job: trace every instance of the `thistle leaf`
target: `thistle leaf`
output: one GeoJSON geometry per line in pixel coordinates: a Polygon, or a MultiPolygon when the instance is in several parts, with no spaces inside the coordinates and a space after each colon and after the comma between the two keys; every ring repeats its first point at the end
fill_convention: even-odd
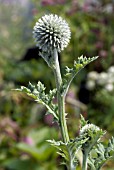
{"type": "Polygon", "coordinates": [[[71,82],[78,72],[86,66],[86,65],[95,60],[99,57],[98,56],[90,58],[85,57],[81,56],[80,58],[79,56],[77,61],[74,61],[74,65],[73,68],[70,68],[66,66],[64,72],[63,79],[63,83],[61,87],[61,92],[64,94],[62,95],[66,95],[67,92],[71,82]]]}
{"type": "Polygon", "coordinates": [[[81,115],[80,123],[81,127],[85,126],[88,122],[88,120],[87,122],[81,114],[80,117],[81,115]]]}
{"type": "Polygon", "coordinates": [[[39,81],[37,85],[38,86],[33,85],[29,82],[28,88],[23,86],[22,85],[20,89],[16,89],[16,91],[24,92],[25,93],[32,98],[37,102],[43,104],[48,110],[52,115],[53,113],[54,118],[58,121],[59,120],[58,115],[58,107],[57,105],[53,103],[53,99],[55,98],[56,94],[56,89],[50,90],[48,95],[47,93],[46,95],[45,90],[46,89],[44,85],[39,81]]]}
{"type": "Polygon", "coordinates": [[[96,170],[100,170],[106,162],[107,161],[113,158],[114,156],[114,137],[113,137],[109,140],[107,148],[106,145],[105,147],[102,143],[96,144],[98,145],[94,148],[96,149],[93,149],[96,154],[96,155],[94,158],[91,153],[89,156],[89,160],[88,162],[90,167],[94,166],[96,170]]]}
{"type": "Polygon", "coordinates": [[[58,151],[57,153],[63,157],[65,161],[64,163],[69,167],[69,159],[72,166],[72,169],[75,170],[75,169],[78,164],[77,154],[78,152],[81,148],[83,144],[88,140],[86,139],[84,139],[76,137],[75,139],[70,141],[67,143],[63,143],[62,141],[48,140],[46,140],[50,143],[51,143],[52,146],[56,147],[58,151]]]}

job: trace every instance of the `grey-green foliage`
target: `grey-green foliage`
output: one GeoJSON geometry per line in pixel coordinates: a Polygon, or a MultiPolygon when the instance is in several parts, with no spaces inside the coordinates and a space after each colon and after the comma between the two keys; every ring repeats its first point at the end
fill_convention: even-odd
{"type": "MultiPolygon", "coordinates": [[[[87,157],[87,164],[91,169],[92,170],[99,170],[103,166],[106,161],[113,157],[114,153],[114,140],[113,136],[112,138],[109,142],[107,147],[104,146],[100,141],[101,137],[105,134],[105,131],[94,125],[85,120],[83,116],[81,116],[80,125],[79,135],[75,139],[69,140],[66,144],[62,141],[48,140],[49,143],[54,146],[58,149],[58,153],[64,158],[64,164],[66,164],[68,168],[69,169],[76,170],[76,168],[78,164],[78,158],[77,160],[78,155],[78,151],[80,150],[82,151],[82,155],[86,155],[87,157]]],[[[57,89],[50,90],[48,94],[46,93],[46,89],[44,85],[39,81],[37,85],[36,86],[29,83],[28,87],[23,86],[19,89],[15,89],[18,91],[26,93],[28,96],[32,97],[35,101],[44,105],[45,105],[48,110],[51,114],[53,114],[54,118],[59,122],[58,108],[58,104],[54,104],[54,98],[56,97],[57,89]]],[[[88,64],[96,59],[98,57],[87,58],[83,56],[79,57],[77,63],[75,60],[73,68],[65,67],[65,69],[62,81],[61,90],[61,95],[65,96],[67,92],[71,82],[77,73],[88,64]]]]}
{"type": "Polygon", "coordinates": [[[101,138],[105,133],[105,131],[104,131],[98,127],[93,124],[89,123],[87,122],[89,121],[84,121],[86,120],[82,117],[84,116],[81,116],[81,120],[80,122],[81,126],[80,130],[79,135],[82,139],[87,139],[87,140],[82,146],[82,148],[83,154],[87,154],[88,155],[95,145],[99,142],[101,138]]]}
{"type": "Polygon", "coordinates": [[[92,124],[88,123],[89,122],[85,120],[83,116],[81,116],[81,121],[80,119],[81,127],[79,132],[79,136],[72,140],[71,140],[67,143],[63,143],[62,141],[48,140],[48,142],[52,145],[57,148],[58,152],[57,153],[61,155],[64,159],[64,161],[63,163],[67,165],[68,168],[70,163],[71,164],[72,170],[76,170],[76,168],[78,165],[78,151],[81,150],[83,154],[87,155],[88,159],[88,161],[87,162],[91,170],[100,170],[101,168],[107,160],[111,159],[114,155],[114,138],[112,137],[109,141],[108,145],[106,148],[101,142],[101,137],[106,133],[103,130],[92,124]]]}
{"type": "MultiPolygon", "coordinates": [[[[46,94],[45,89],[46,89],[44,85],[39,81],[37,85],[38,86],[32,85],[29,81],[29,83],[28,87],[21,86],[21,88],[15,90],[26,93],[28,96],[32,97],[35,101],[44,105],[45,105],[49,112],[49,113],[53,114],[54,117],[56,121],[59,121],[58,110],[58,105],[56,104],[54,104],[53,100],[56,96],[56,91],[58,90],[54,89],[49,91],[49,94],[46,94]]],[[[63,76],[63,83],[61,87],[61,92],[63,95],[66,94],[71,82],[77,73],[88,64],[98,58],[99,57],[95,57],[89,58],[81,56],[82,57],[79,57],[77,61],[74,61],[74,65],[73,68],[68,68],[66,65],[65,70],[65,72],[63,76]]]]}
{"type": "Polygon", "coordinates": [[[96,170],[100,170],[102,167],[106,162],[107,161],[113,158],[114,158],[114,137],[111,138],[111,140],[110,138],[107,146],[105,146],[101,143],[98,143],[96,147],[94,149],[94,154],[90,153],[88,161],[89,165],[91,169],[92,170],[94,168],[96,170]]]}
{"type": "Polygon", "coordinates": [[[85,120],[82,115],[81,118],[80,124],[81,122],[80,137],[81,135],[83,139],[87,139],[87,140],[82,146],[82,150],[83,154],[87,155],[88,159],[88,164],[91,170],[100,170],[105,163],[110,159],[114,157],[114,137],[112,137],[109,141],[107,146],[104,146],[101,141],[101,138],[104,136],[105,132],[106,131],[104,131],[98,127],[92,124],[88,123],[88,121],[85,121],[85,120]]]}
{"type": "Polygon", "coordinates": [[[79,150],[80,150],[82,146],[87,140],[87,138],[83,139],[79,137],[74,138],[76,139],[71,140],[67,143],[63,143],[62,141],[48,140],[48,142],[52,143],[50,144],[57,148],[58,152],[56,152],[64,158],[63,164],[67,165],[68,168],[69,166],[72,167],[72,170],[75,170],[78,164],[77,154],[79,150]]]}
{"type": "Polygon", "coordinates": [[[92,124],[88,123],[88,120],[87,122],[81,114],[80,126],[81,125],[79,133],[79,136],[72,140],[71,140],[67,143],[63,143],[62,141],[48,140],[48,142],[52,145],[57,148],[58,152],[64,159],[65,160],[64,164],[66,164],[69,168],[69,163],[72,164],[72,170],[76,170],[78,163],[77,155],[79,150],[81,150],[84,155],[85,153],[88,157],[88,161],[87,162],[91,170],[100,170],[105,163],[110,159],[114,157],[114,137],[111,138],[108,143],[108,146],[104,146],[101,142],[101,138],[105,133],[105,131],[104,131],[98,127],[92,124]]]}
{"type": "Polygon", "coordinates": [[[84,154],[86,155],[88,159],[87,158],[87,163],[89,166],[91,170],[100,170],[105,163],[110,159],[114,157],[114,137],[110,138],[107,146],[106,146],[101,142],[101,138],[105,135],[106,132],[101,129],[93,124],[90,123],[83,118],[83,116],[81,116],[80,124],[81,124],[80,132],[79,133],[79,137],[82,137],[83,141],[85,139],[87,140],[83,143],[81,149],[84,156],[84,154]]]}
{"type": "Polygon", "coordinates": [[[82,136],[82,138],[87,138],[85,139],[89,138],[88,139],[86,142],[85,144],[84,142],[82,149],[83,147],[83,152],[85,153],[86,152],[88,154],[90,152],[94,145],[96,145],[104,134],[105,134],[105,131],[104,131],[93,124],[89,124],[91,123],[87,124],[83,127],[80,129],[80,136],[82,136]]]}
{"type": "Polygon", "coordinates": [[[72,170],[75,170],[78,164],[78,162],[77,155],[79,150],[87,152],[88,155],[90,151],[91,151],[93,147],[98,141],[104,133],[101,129],[97,128],[95,125],[87,123],[89,122],[85,120],[83,116],[81,116],[81,126],[79,134],[79,136],[74,139],[71,140],[67,143],[63,143],[62,141],[48,140],[48,142],[49,142],[58,149],[58,153],[63,157],[65,161],[64,163],[69,167],[69,164],[71,164],[70,167],[72,167],[72,170]],[[94,126],[95,129],[94,130],[90,128],[89,129],[90,125],[94,126]],[[85,133],[80,133],[83,131],[83,127],[85,129],[84,132],[85,133]],[[87,127],[87,131],[86,129],[87,127]]]}
{"type": "Polygon", "coordinates": [[[99,57],[97,56],[91,58],[83,57],[83,55],[77,58],[79,59],[76,61],[74,61],[74,64],[72,68],[70,68],[67,66],[65,67],[64,72],[63,78],[63,82],[62,86],[63,94],[66,94],[69,87],[73,79],[80,70],[81,72],[81,68],[82,70],[86,65],[95,60],[99,57]]]}
{"type": "Polygon", "coordinates": [[[48,109],[49,113],[53,114],[54,118],[58,121],[58,107],[56,103],[55,105],[53,101],[56,95],[56,89],[51,90],[50,89],[49,94],[46,94],[45,90],[46,90],[45,86],[39,81],[37,85],[36,86],[31,84],[30,81],[28,87],[21,86],[21,88],[19,89],[15,89],[18,91],[26,93],[28,96],[32,97],[35,101],[44,105],[48,109]]]}

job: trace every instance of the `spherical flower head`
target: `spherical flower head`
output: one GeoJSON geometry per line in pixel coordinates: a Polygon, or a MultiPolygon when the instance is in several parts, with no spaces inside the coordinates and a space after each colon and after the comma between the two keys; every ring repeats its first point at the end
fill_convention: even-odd
{"type": "Polygon", "coordinates": [[[110,73],[114,74],[114,66],[110,66],[112,67],[109,67],[108,72],[109,73],[110,73]]]}
{"type": "Polygon", "coordinates": [[[84,152],[88,151],[90,152],[95,145],[99,143],[101,139],[106,132],[101,129],[97,126],[93,124],[89,124],[91,123],[87,124],[83,126],[82,127],[80,130],[80,135],[81,139],[85,140],[86,139],[85,143],[83,143],[82,147],[82,151],[84,152]]]}
{"type": "Polygon", "coordinates": [[[33,37],[34,37],[38,47],[44,52],[47,52],[49,54],[55,49],[59,52],[60,52],[68,45],[71,35],[70,29],[66,21],[64,20],[60,17],[55,14],[49,14],[44,16],[40,19],[36,23],[33,29],[33,37]]]}
{"type": "Polygon", "coordinates": [[[87,78],[88,80],[92,79],[90,80],[97,80],[98,78],[98,73],[96,71],[92,71],[88,73],[87,78]]]}
{"type": "Polygon", "coordinates": [[[102,86],[106,84],[109,78],[109,75],[105,72],[101,72],[98,77],[97,82],[97,84],[102,86]]]}
{"type": "Polygon", "coordinates": [[[88,80],[86,83],[86,88],[89,90],[94,90],[95,86],[96,85],[94,80],[88,80]]]}
{"type": "Polygon", "coordinates": [[[105,85],[105,89],[109,92],[112,92],[114,89],[114,85],[111,83],[109,83],[105,85]]]}
{"type": "Polygon", "coordinates": [[[97,133],[95,132],[100,131],[100,128],[93,124],[87,124],[81,128],[80,131],[80,135],[86,134],[87,132],[87,135],[90,130],[92,133],[97,133]]]}

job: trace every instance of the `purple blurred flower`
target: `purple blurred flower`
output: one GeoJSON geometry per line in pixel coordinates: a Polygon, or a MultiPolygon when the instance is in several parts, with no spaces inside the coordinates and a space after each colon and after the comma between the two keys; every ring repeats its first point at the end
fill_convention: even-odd
{"type": "Polygon", "coordinates": [[[71,8],[69,9],[67,13],[68,15],[72,15],[76,13],[76,10],[77,12],[80,8],[80,5],[79,4],[76,0],[72,0],[71,8]]]}
{"type": "Polygon", "coordinates": [[[53,124],[53,115],[52,114],[48,114],[44,116],[44,121],[47,125],[52,126],[53,124]]]}
{"type": "Polygon", "coordinates": [[[31,146],[35,145],[34,144],[34,142],[32,138],[30,137],[25,137],[23,140],[23,142],[31,146]]]}
{"type": "Polygon", "coordinates": [[[66,1],[67,0],[55,0],[57,4],[64,4],[66,1]]]}
{"type": "Polygon", "coordinates": [[[100,50],[99,52],[99,56],[102,57],[107,57],[107,55],[108,55],[106,50],[100,50]]]}
{"type": "Polygon", "coordinates": [[[67,97],[69,97],[73,99],[75,99],[75,92],[73,90],[69,90],[67,94],[67,97]]]}
{"type": "Polygon", "coordinates": [[[54,5],[54,1],[52,0],[42,0],[41,2],[42,6],[53,5],[54,5]]]}
{"type": "Polygon", "coordinates": [[[33,8],[32,11],[32,15],[36,15],[38,12],[39,11],[35,8],[33,8]]]}
{"type": "Polygon", "coordinates": [[[65,0],[42,0],[41,2],[42,6],[53,5],[59,4],[63,4],[67,1],[65,0]]]}
{"type": "Polygon", "coordinates": [[[103,42],[99,41],[97,42],[96,42],[95,46],[98,50],[99,49],[103,48],[103,42]]]}
{"type": "Polygon", "coordinates": [[[7,138],[8,137],[15,140],[19,140],[20,129],[17,123],[12,120],[10,119],[12,118],[7,117],[3,118],[2,116],[0,119],[0,126],[1,134],[4,134],[6,136],[7,134],[7,138]]]}
{"type": "Polygon", "coordinates": [[[91,31],[98,36],[99,36],[100,32],[100,29],[98,28],[92,28],[91,31]]]}
{"type": "Polygon", "coordinates": [[[97,11],[99,8],[101,4],[100,3],[98,0],[85,0],[84,4],[82,8],[85,12],[90,12],[97,11]]]}
{"type": "Polygon", "coordinates": [[[92,9],[90,5],[88,4],[84,4],[82,8],[84,10],[82,11],[88,12],[92,11],[92,9]]]}
{"type": "Polygon", "coordinates": [[[114,53],[114,45],[112,45],[111,48],[111,52],[114,53]]]}

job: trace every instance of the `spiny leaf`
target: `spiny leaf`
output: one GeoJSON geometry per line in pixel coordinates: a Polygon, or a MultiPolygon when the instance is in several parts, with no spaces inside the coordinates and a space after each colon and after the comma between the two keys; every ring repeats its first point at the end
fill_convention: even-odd
{"type": "Polygon", "coordinates": [[[57,153],[62,156],[65,160],[67,165],[69,164],[69,160],[71,160],[72,164],[72,165],[74,168],[78,165],[78,161],[76,155],[77,154],[79,150],[82,146],[87,140],[88,139],[84,139],[76,137],[74,140],[71,140],[67,143],[63,143],[62,141],[48,140],[49,143],[52,143],[50,144],[58,149],[58,152],[57,153]]]}
{"type": "Polygon", "coordinates": [[[51,145],[58,149],[58,152],[56,152],[64,158],[64,159],[68,161],[69,157],[69,155],[68,151],[67,144],[62,142],[62,141],[48,140],[47,140],[50,144],[51,142],[51,145]]]}
{"type": "Polygon", "coordinates": [[[64,72],[63,84],[62,84],[61,88],[61,92],[63,95],[67,95],[66,94],[71,82],[78,72],[88,64],[93,61],[97,59],[98,57],[98,56],[90,58],[85,57],[81,56],[80,58],[79,56],[77,61],[74,61],[74,64],[73,68],[70,68],[66,66],[64,72]]]}
{"type": "Polygon", "coordinates": [[[15,89],[18,91],[24,92],[25,93],[29,96],[33,98],[36,102],[40,103],[46,106],[46,107],[51,114],[53,114],[54,118],[58,121],[59,120],[58,115],[58,108],[57,104],[54,104],[53,101],[54,97],[55,99],[56,93],[57,90],[55,89],[49,91],[49,94],[46,94],[45,92],[46,88],[45,88],[44,84],[43,84],[39,81],[37,85],[38,86],[33,85],[29,82],[28,88],[23,86],[22,85],[20,89],[15,89]]]}
{"type": "Polygon", "coordinates": [[[80,123],[81,127],[85,126],[88,122],[88,120],[87,122],[81,114],[80,117],[81,115],[80,123]]]}
{"type": "Polygon", "coordinates": [[[83,55],[79,57],[78,56],[78,60],[74,62],[74,66],[78,66],[76,67],[79,68],[83,66],[83,67],[93,61],[97,59],[99,57],[97,56],[89,58],[91,57],[88,58],[85,56],[84,58],[83,55]]]}
{"type": "Polygon", "coordinates": [[[47,141],[51,143],[51,145],[52,145],[58,149],[58,152],[57,153],[63,157],[65,161],[66,162],[64,162],[67,166],[69,162],[69,160],[74,161],[74,157],[71,158],[71,156],[72,156],[70,152],[71,152],[71,149],[69,148],[70,144],[71,143],[67,144],[69,143],[64,143],[61,141],[49,140],[47,141]]]}
{"type": "Polygon", "coordinates": [[[108,146],[105,150],[105,157],[109,159],[113,157],[114,157],[114,138],[113,136],[110,140],[109,138],[108,146]]]}
{"type": "Polygon", "coordinates": [[[96,157],[92,157],[92,155],[89,155],[89,162],[88,162],[90,166],[93,166],[97,169],[95,170],[100,170],[102,167],[106,162],[107,161],[112,158],[114,157],[114,137],[113,137],[109,140],[107,148],[106,146],[105,146],[101,143],[97,144],[97,145],[94,150],[95,153],[96,151],[96,157]]]}

